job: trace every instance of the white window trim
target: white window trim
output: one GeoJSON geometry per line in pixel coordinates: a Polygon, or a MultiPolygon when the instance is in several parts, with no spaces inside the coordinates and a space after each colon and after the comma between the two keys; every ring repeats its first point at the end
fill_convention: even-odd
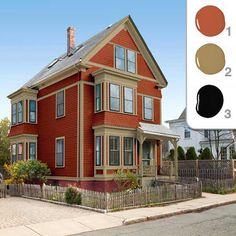
{"type": "Polygon", "coordinates": [[[134,109],[135,104],[134,103],[134,99],[135,101],[134,96],[135,96],[134,92],[134,88],[126,86],[121,86],[123,87],[122,91],[123,89],[123,94],[122,98],[123,104],[123,113],[128,114],[135,114],[134,109]],[[132,89],[132,99],[133,97],[132,104],[132,112],[126,112],[125,109],[125,88],[132,89]]]}
{"type": "Polygon", "coordinates": [[[65,109],[66,105],[66,90],[64,89],[60,89],[62,90],[57,91],[55,95],[56,96],[55,109],[55,118],[58,119],[65,117],[65,113],[66,107],[65,109]],[[62,92],[63,90],[64,92],[64,107],[62,108],[64,108],[63,112],[63,116],[57,116],[57,97],[58,93],[62,92]]]}
{"type": "Polygon", "coordinates": [[[142,119],[146,121],[154,121],[154,100],[152,96],[146,95],[142,97],[142,119]],[[145,104],[144,102],[145,98],[145,97],[150,98],[151,98],[152,104],[152,118],[150,119],[146,119],[145,116],[145,106],[144,108],[145,104]]]}
{"type": "Polygon", "coordinates": [[[108,84],[109,88],[108,91],[109,89],[109,95],[108,93],[109,97],[108,95],[109,105],[108,103],[109,107],[109,111],[112,112],[122,113],[122,99],[123,101],[122,96],[121,90],[122,92],[122,86],[118,84],[114,83],[110,83],[108,84]],[[111,101],[110,96],[110,86],[113,85],[119,86],[119,110],[112,110],[110,104],[111,103],[110,99],[111,101]]]}
{"type": "Polygon", "coordinates": [[[59,168],[58,169],[66,167],[65,166],[65,155],[66,147],[65,140],[65,136],[61,136],[63,137],[59,137],[55,138],[55,168],[59,168]],[[56,161],[57,147],[57,140],[61,140],[62,138],[64,141],[64,145],[63,160],[63,166],[57,166],[56,164],[57,162],[56,161]]]}

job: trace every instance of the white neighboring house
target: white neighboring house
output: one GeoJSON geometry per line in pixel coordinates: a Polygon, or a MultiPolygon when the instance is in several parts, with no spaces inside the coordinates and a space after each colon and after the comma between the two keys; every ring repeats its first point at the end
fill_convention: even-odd
{"type": "MultiPolygon", "coordinates": [[[[220,130],[216,131],[212,130],[194,130],[189,127],[186,121],[186,107],[178,119],[170,120],[166,121],[169,125],[170,129],[180,136],[180,141],[179,139],[178,145],[183,147],[186,152],[189,147],[194,147],[198,156],[199,152],[198,151],[207,147],[211,149],[212,153],[215,158],[217,157],[215,132],[219,132],[219,135],[216,135],[216,137],[219,137],[219,159],[231,159],[235,151],[235,136],[233,130],[220,130]]],[[[169,142],[168,148],[171,149],[172,147],[169,142]]]]}

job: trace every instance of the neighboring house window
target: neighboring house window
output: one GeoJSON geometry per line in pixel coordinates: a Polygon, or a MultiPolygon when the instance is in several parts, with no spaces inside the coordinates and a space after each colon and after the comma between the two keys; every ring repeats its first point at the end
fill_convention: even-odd
{"type": "Polygon", "coordinates": [[[23,145],[24,144],[20,143],[17,145],[18,149],[18,153],[17,151],[18,155],[18,160],[23,160],[23,145]]]}
{"type": "Polygon", "coordinates": [[[135,73],[136,71],[136,57],[135,52],[131,51],[132,50],[127,50],[127,70],[128,72],[135,73]]]}
{"type": "Polygon", "coordinates": [[[96,136],[96,166],[101,166],[101,136],[96,136]]]}
{"type": "Polygon", "coordinates": [[[30,142],[29,145],[29,159],[32,160],[36,160],[36,143],[34,142],[30,142]]]}
{"type": "Polygon", "coordinates": [[[123,47],[117,46],[115,48],[115,67],[120,70],[125,70],[125,49],[123,47]]]}
{"type": "Polygon", "coordinates": [[[235,148],[234,144],[229,147],[230,159],[233,159],[235,154],[235,148]]]}
{"type": "Polygon", "coordinates": [[[16,161],[17,156],[16,155],[17,150],[17,146],[18,145],[14,144],[12,146],[12,163],[15,163],[16,161]]]}
{"type": "Polygon", "coordinates": [[[18,123],[22,123],[23,121],[23,101],[19,101],[18,104],[18,123]]]}
{"type": "Polygon", "coordinates": [[[152,106],[152,98],[150,97],[146,97],[144,96],[144,119],[148,120],[152,120],[153,109],[152,106]]]}
{"type": "Polygon", "coordinates": [[[190,138],[191,137],[191,133],[189,129],[187,128],[185,128],[184,131],[184,138],[190,138]]]}
{"type": "Polygon", "coordinates": [[[29,120],[31,123],[35,123],[36,121],[36,101],[34,100],[30,100],[29,105],[29,120]]]}
{"type": "Polygon", "coordinates": [[[115,111],[120,111],[120,87],[119,85],[111,84],[110,85],[110,110],[115,111]]]}
{"type": "Polygon", "coordinates": [[[133,165],[133,138],[131,137],[124,137],[124,165],[128,166],[133,165]]]}
{"type": "Polygon", "coordinates": [[[110,136],[109,139],[109,165],[112,166],[119,166],[120,164],[120,138],[117,136],[110,136]]]}
{"type": "Polygon", "coordinates": [[[96,112],[101,111],[101,100],[102,102],[101,93],[101,84],[97,84],[95,87],[95,91],[96,105],[96,112]]]}
{"type": "Polygon", "coordinates": [[[56,96],[56,111],[57,117],[61,117],[64,116],[64,90],[59,92],[58,92],[56,96]]]}
{"type": "Polygon", "coordinates": [[[127,113],[133,113],[133,90],[132,88],[124,87],[124,112],[127,113]]]}
{"type": "Polygon", "coordinates": [[[221,147],[221,159],[223,160],[227,160],[227,147],[221,147]]]}
{"type": "Polygon", "coordinates": [[[208,130],[204,130],[204,136],[205,138],[209,138],[209,134],[208,130]]]}
{"type": "Polygon", "coordinates": [[[17,122],[17,104],[12,104],[12,123],[14,126],[17,122]]]}
{"type": "Polygon", "coordinates": [[[64,139],[56,139],[56,167],[63,167],[64,165],[64,139]]]}

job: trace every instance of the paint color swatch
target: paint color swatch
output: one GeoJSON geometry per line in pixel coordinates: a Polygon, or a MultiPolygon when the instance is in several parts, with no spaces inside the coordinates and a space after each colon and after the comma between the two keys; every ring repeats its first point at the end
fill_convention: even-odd
{"type": "Polygon", "coordinates": [[[236,24],[235,1],[231,0],[203,0],[187,0],[187,89],[187,122],[190,127],[194,129],[236,129],[236,52],[236,24]]]}
{"type": "Polygon", "coordinates": [[[218,7],[210,5],[209,5],[202,8],[197,12],[195,20],[196,25],[198,30],[203,34],[207,36],[215,36],[219,34],[224,30],[225,26],[225,19],[224,14],[218,7]]]}
{"type": "Polygon", "coordinates": [[[223,105],[223,101],[224,101],[223,95],[220,89],[215,86],[211,85],[208,85],[204,86],[198,91],[197,96],[197,101],[196,110],[199,115],[206,118],[211,118],[218,114],[220,111],[223,105]]]}
{"type": "Polygon", "coordinates": [[[225,66],[225,56],[223,50],[218,46],[214,44],[205,44],[197,50],[195,59],[197,67],[204,73],[207,74],[215,74],[221,71],[225,66]]]}

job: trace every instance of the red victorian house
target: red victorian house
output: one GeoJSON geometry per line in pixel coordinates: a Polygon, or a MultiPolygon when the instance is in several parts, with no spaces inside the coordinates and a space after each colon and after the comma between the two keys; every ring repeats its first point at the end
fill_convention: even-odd
{"type": "Polygon", "coordinates": [[[76,183],[79,187],[102,191],[110,191],[114,187],[113,176],[114,172],[119,169],[130,169],[138,173],[142,176],[157,176],[161,167],[161,140],[168,139],[176,145],[177,136],[161,124],[161,103],[162,99],[161,90],[167,85],[167,81],[139,32],[130,16],[129,16],[106,28],[101,32],[78,46],[74,46],[74,29],[70,26],[67,31],[67,52],[51,62],[21,88],[7,97],[11,99],[12,115],[11,129],[9,135],[11,143],[11,154],[12,162],[19,160],[37,159],[48,164],[52,173],[48,180],[63,185],[76,183]]]}

